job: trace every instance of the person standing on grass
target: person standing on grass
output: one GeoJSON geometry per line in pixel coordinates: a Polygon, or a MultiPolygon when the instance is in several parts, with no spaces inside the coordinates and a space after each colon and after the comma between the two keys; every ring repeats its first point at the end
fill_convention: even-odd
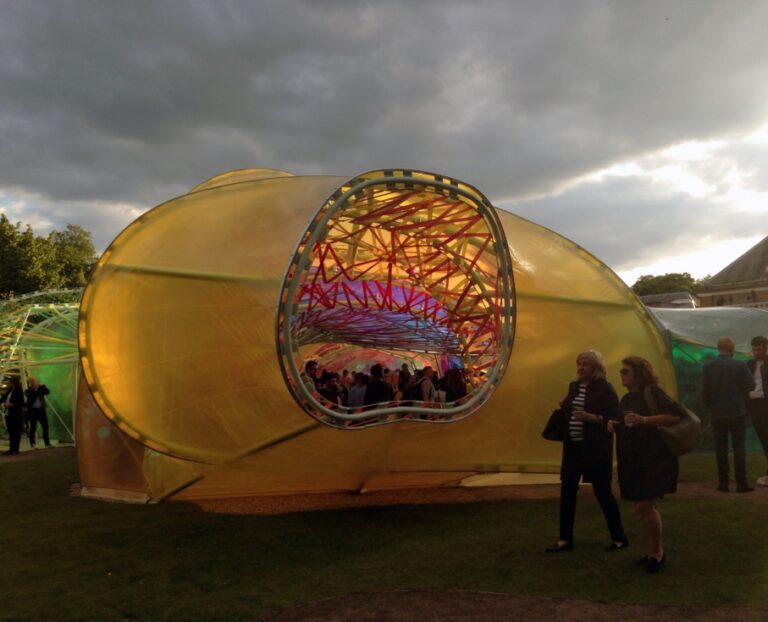
{"type": "Polygon", "coordinates": [[[572,550],[574,546],[574,526],[577,495],[581,479],[592,484],[593,490],[603,513],[610,533],[611,541],[606,550],[613,551],[626,548],[629,542],[622,525],[619,507],[611,490],[612,470],[613,436],[607,431],[607,423],[610,417],[615,416],[618,398],[613,386],[606,380],[606,367],[601,353],[591,350],[578,354],[577,359],[577,379],[570,383],[567,396],[560,403],[563,413],[562,423],[564,436],[561,473],[560,518],[559,540],[552,546],[546,549],[547,554],[572,550]]]}
{"type": "Polygon", "coordinates": [[[719,483],[717,491],[729,493],[728,435],[731,435],[734,457],[734,469],[737,485],[737,492],[744,493],[754,490],[748,484],[746,472],[746,454],[745,441],[747,418],[746,402],[749,392],[755,389],[755,382],[745,362],[733,358],[735,347],[733,340],[728,337],[721,337],[716,344],[720,356],[704,365],[702,380],[702,398],[705,405],[711,410],[711,424],[715,441],[719,483]]]}
{"type": "Polygon", "coordinates": [[[10,384],[0,401],[5,411],[5,423],[9,436],[10,448],[2,454],[4,455],[17,455],[19,452],[23,421],[24,393],[20,381],[18,377],[13,376],[9,378],[10,384]]]}
{"type": "Polygon", "coordinates": [[[46,396],[50,394],[49,390],[45,385],[41,385],[36,378],[30,377],[28,381],[28,387],[26,391],[26,399],[27,419],[29,427],[29,439],[31,447],[35,449],[36,443],[36,432],[37,424],[40,423],[43,440],[46,447],[51,447],[49,435],[49,427],[46,409],[46,396]]]}
{"type": "MultiPolygon", "coordinates": [[[[751,340],[752,360],[746,362],[756,387],[749,394],[749,398],[747,402],[747,407],[753,426],[760,441],[767,459],[768,459],[768,339],[763,336],[756,336],[751,340]]],[[[764,483],[759,480],[758,483],[764,483]]]]}
{"type": "Polygon", "coordinates": [[[628,391],[621,399],[618,409],[618,419],[609,422],[608,430],[617,434],[618,477],[622,499],[633,502],[636,512],[646,536],[647,554],[637,560],[637,564],[645,567],[648,573],[658,573],[666,559],[662,543],[662,523],[657,503],[665,494],[676,492],[679,466],[677,457],[670,451],[660,434],[658,427],[672,425],[680,421],[680,409],[658,385],[658,378],[650,362],[640,357],[632,356],[622,360],[621,383],[628,391]],[[653,414],[646,395],[647,389],[650,393],[658,414],[653,414]]]}

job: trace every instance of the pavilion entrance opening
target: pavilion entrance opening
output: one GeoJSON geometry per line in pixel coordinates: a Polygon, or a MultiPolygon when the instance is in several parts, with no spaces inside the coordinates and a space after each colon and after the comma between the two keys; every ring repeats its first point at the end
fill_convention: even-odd
{"type": "Polygon", "coordinates": [[[407,419],[436,423],[450,423],[472,414],[488,399],[505,371],[514,338],[514,288],[510,256],[502,228],[493,207],[476,189],[460,182],[420,171],[386,170],[359,175],[337,190],[322,206],[300,240],[284,279],[277,321],[277,339],[284,376],[296,400],[309,414],[330,426],[355,429],[407,419]],[[395,375],[404,365],[411,375],[428,366],[440,377],[461,378],[467,393],[453,400],[437,387],[434,401],[415,400],[404,392],[400,399],[360,407],[329,401],[304,372],[306,361],[315,361],[327,379],[334,374],[368,373],[376,363],[395,375]]]}

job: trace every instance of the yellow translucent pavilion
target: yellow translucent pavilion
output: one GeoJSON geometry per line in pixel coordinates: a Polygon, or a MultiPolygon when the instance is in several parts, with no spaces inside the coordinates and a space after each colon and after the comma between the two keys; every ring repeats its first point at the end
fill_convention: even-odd
{"type": "Polygon", "coordinates": [[[497,209],[474,187],[449,177],[405,169],[373,171],[353,177],[301,176],[269,169],[246,169],[222,174],[144,214],[121,233],[104,254],[83,296],[77,333],[83,372],[77,415],[77,447],[82,483],[87,494],[154,500],[364,490],[456,483],[479,473],[557,471],[561,447],[540,438],[542,426],[574,375],[576,353],[591,348],[604,353],[615,385],[620,359],[630,354],[645,356],[656,366],[665,387],[675,393],[674,375],[666,344],[643,305],[609,268],[576,244],[519,216],[497,209]],[[372,362],[461,367],[477,380],[466,397],[449,405],[389,403],[364,411],[333,406],[307,388],[300,374],[307,359],[314,359],[330,370],[356,369],[372,362]]]}

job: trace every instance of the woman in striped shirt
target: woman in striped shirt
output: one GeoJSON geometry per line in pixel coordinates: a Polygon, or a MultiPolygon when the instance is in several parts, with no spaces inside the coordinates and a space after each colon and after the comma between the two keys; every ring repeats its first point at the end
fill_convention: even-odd
{"type": "Polygon", "coordinates": [[[581,480],[592,484],[593,490],[603,512],[612,540],[606,550],[612,551],[627,547],[629,543],[624,531],[617,502],[611,490],[613,443],[612,434],[607,431],[607,421],[616,415],[618,404],[618,397],[613,387],[606,379],[606,367],[602,356],[598,351],[590,350],[577,355],[577,379],[570,383],[568,394],[561,402],[564,417],[562,425],[566,427],[561,470],[560,533],[559,540],[546,552],[560,552],[574,549],[573,529],[578,488],[581,480]]]}

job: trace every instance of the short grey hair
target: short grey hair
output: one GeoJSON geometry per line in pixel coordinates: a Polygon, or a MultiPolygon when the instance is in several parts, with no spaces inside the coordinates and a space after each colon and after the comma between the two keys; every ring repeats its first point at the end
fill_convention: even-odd
{"type": "Polygon", "coordinates": [[[724,336],[718,339],[717,344],[717,349],[720,351],[726,351],[732,354],[735,352],[735,343],[730,337],[724,336]]]}

